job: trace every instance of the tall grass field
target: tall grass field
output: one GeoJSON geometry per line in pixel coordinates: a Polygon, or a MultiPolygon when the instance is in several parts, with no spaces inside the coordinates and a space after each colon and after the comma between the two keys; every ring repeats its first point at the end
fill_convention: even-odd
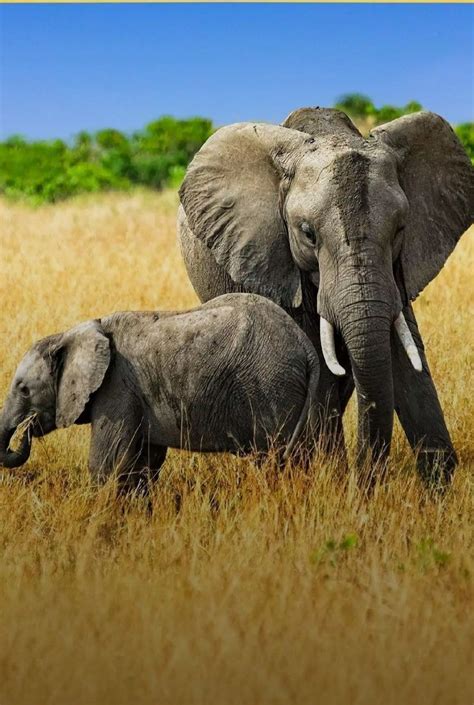
{"type": "MultiPolygon", "coordinates": [[[[472,705],[474,701],[474,409],[472,379],[474,242],[466,233],[441,273],[414,304],[432,371],[460,461],[452,488],[444,498],[429,496],[417,478],[413,456],[398,426],[395,433],[390,472],[369,499],[359,491],[354,473],[341,478],[333,459],[317,457],[309,473],[293,466],[278,474],[270,460],[260,469],[249,459],[170,451],[153,495],[151,514],[141,499],[117,501],[112,482],[97,491],[90,485],[87,470],[89,428],[84,426],[58,431],[34,443],[29,462],[19,470],[0,470],[0,705],[472,705]]],[[[197,304],[176,244],[177,193],[171,190],[160,193],[138,192],[84,196],[59,204],[34,208],[0,200],[1,401],[22,355],[36,339],[117,310],[183,308],[197,304]]],[[[355,411],[352,401],[345,424],[349,446],[354,446],[355,411]]]]}

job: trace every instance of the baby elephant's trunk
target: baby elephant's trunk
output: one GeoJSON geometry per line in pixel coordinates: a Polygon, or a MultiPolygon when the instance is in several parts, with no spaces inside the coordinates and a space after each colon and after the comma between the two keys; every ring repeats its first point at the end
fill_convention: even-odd
{"type": "Polygon", "coordinates": [[[31,433],[30,429],[26,429],[22,437],[18,450],[14,451],[9,448],[9,444],[11,439],[14,434],[16,429],[8,426],[2,419],[0,422],[0,466],[8,468],[14,468],[23,465],[29,458],[31,447],[31,433]]]}

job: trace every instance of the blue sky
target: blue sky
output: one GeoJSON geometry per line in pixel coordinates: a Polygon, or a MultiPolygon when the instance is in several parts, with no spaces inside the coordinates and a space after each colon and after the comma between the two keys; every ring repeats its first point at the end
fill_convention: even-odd
{"type": "Polygon", "coordinates": [[[439,5],[177,4],[171,5],[6,5],[0,7],[1,37],[0,74],[0,138],[15,133],[31,138],[70,137],[81,129],[93,130],[111,126],[130,132],[164,113],[182,117],[200,115],[212,118],[217,125],[246,120],[280,121],[294,108],[309,105],[330,106],[342,92],[366,92],[376,103],[406,104],[412,98],[454,122],[473,120],[473,33],[474,7],[466,5],[439,5]]]}

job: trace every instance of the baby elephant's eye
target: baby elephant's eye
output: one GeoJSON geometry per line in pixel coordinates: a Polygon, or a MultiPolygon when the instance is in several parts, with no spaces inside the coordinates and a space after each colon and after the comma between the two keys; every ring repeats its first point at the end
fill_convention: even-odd
{"type": "Polygon", "coordinates": [[[314,230],[310,224],[306,222],[302,222],[300,227],[301,227],[302,232],[306,234],[307,239],[313,244],[317,243],[316,242],[316,234],[314,230]]]}
{"type": "Polygon", "coordinates": [[[19,391],[22,396],[27,397],[31,394],[30,393],[29,389],[25,384],[21,383],[19,383],[18,388],[19,391]]]}

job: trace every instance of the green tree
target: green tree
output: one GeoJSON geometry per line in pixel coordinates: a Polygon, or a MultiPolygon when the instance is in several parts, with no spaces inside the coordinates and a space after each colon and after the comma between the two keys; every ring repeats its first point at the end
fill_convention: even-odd
{"type": "Polygon", "coordinates": [[[382,124],[398,118],[402,116],[405,112],[402,108],[398,108],[394,106],[390,105],[383,105],[380,109],[376,110],[375,116],[376,118],[376,124],[382,124]]]}
{"type": "Polygon", "coordinates": [[[418,102],[413,100],[407,103],[405,107],[403,112],[406,114],[422,111],[423,109],[422,105],[418,102]]]}
{"type": "Polygon", "coordinates": [[[129,145],[128,141],[125,135],[118,130],[109,128],[98,131],[95,135],[95,140],[98,146],[104,150],[119,149],[128,149],[129,145]]]}
{"type": "MultiPolygon", "coordinates": [[[[113,128],[102,129],[94,134],[84,131],[78,133],[70,144],[60,140],[27,142],[21,135],[13,135],[0,144],[0,193],[17,198],[25,198],[32,203],[54,202],[79,193],[129,188],[135,184],[157,189],[170,185],[175,189],[181,183],[190,160],[214,131],[211,121],[200,116],[184,120],[168,116],[163,116],[147,124],[144,129],[128,135],[113,128]]],[[[364,132],[373,126],[422,109],[420,103],[411,100],[402,109],[388,104],[376,109],[369,97],[356,93],[342,96],[336,106],[350,115],[364,132]]],[[[474,164],[474,122],[460,124],[454,129],[474,164]]]]}
{"type": "Polygon", "coordinates": [[[415,100],[410,101],[403,107],[398,107],[388,104],[382,106],[378,109],[369,97],[360,93],[351,93],[341,96],[336,102],[335,107],[345,112],[352,118],[359,123],[363,130],[367,130],[369,126],[378,125],[393,120],[405,114],[417,112],[423,109],[421,104],[415,100]]]}
{"type": "Polygon", "coordinates": [[[72,148],[72,159],[77,162],[87,161],[93,158],[94,148],[92,136],[86,131],[81,131],[74,137],[72,148]]]}
{"type": "Polygon", "coordinates": [[[186,167],[196,152],[213,132],[211,120],[197,117],[182,121],[166,115],[146,125],[144,129],[129,136],[113,128],[100,130],[94,134],[84,131],[78,133],[70,145],[60,140],[28,142],[16,134],[0,144],[0,192],[13,197],[25,197],[32,203],[53,202],[78,193],[99,191],[107,189],[127,189],[133,184],[139,184],[154,188],[161,188],[169,184],[178,185],[182,180],[186,167]]]}
{"type": "Polygon", "coordinates": [[[455,127],[455,131],[458,137],[462,143],[465,149],[473,164],[474,164],[474,122],[467,122],[459,125],[455,127]]]}
{"type": "Polygon", "coordinates": [[[375,108],[371,99],[366,95],[359,93],[349,93],[341,96],[336,102],[335,107],[345,112],[352,117],[359,118],[365,118],[374,114],[375,108]]]}

